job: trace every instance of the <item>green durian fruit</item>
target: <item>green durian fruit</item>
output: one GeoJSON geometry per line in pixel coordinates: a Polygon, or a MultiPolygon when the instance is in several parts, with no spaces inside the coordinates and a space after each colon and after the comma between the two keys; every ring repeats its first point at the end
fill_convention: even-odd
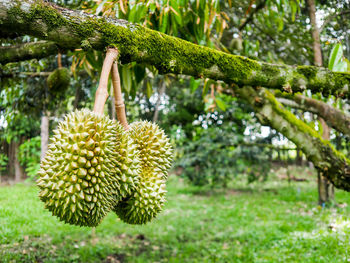
{"type": "Polygon", "coordinates": [[[165,181],[162,176],[163,175],[150,171],[152,170],[144,170],[139,185],[132,195],[124,199],[113,209],[122,221],[129,224],[144,224],[152,220],[160,212],[165,201],[165,181]]]}
{"type": "Polygon", "coordinates": [[[115,164],[114,169],[120,183],[120,187],[114,197],[115,201],[119,201],[128,196],[134,191],[139,183],[140,177],[140,165],[139,152],[137,148],[133,141],[123,127],[117,122],[117,134],[125,134],[118,139],[118,140],[114,151],[119,153],[117,160],[115,164]]]}
{"type": "Polygon", "coordinates": [[[67,223],[84,226],[94,226],[98,225],[107,212],[114,206],[116,202],[130,193],[129,189],[135,187],[138,182],[138,159],[136,158],[136,163],[131,165],[130,161],[137,152],[131,144],[127,134],[121,125],[105,117],[87,110],[82,110],[68,114],[55,131],[46,155],[42,161],[37,183],[40,188],[39,198],[45,203],[45,207],[61,220],[67,223]]]}
{"type": "Polygon", "coordinates": [[[70,83],[70,71],[66,68],[62,67],[64,68],[58,68],[55,70],[48,76],[47,81],[48,86],[49,90],[56,92],[60,91],[61,92],[65,91],[68,87],[70,83]]]}
{"type": "Polygon", "coordinates": [[[138,122],[135,122],[131,124],[128,132],[136,145],[140,153],[141,178],[142,176],[143,170],[151,170],[162,175],[165,180],[167,177],[168,171],[171,166],[172,161],[172,157],[173,151],[170,143],[168,138],[162,129],[157,126],[159,125],[146,121],[142,121],[138,122]]]}

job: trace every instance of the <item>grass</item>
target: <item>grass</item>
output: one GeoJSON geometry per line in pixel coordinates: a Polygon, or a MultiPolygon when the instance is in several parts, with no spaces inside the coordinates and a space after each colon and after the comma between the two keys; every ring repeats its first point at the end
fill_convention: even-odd
{"type": "Polygon", "coordinates": [[[95,236],[90,228],[72,226],[61,223],[47,211],[37,197],[37,188],[30,184],[0,187],[0,262],[7,262],[343,262],[350,261],[350,208],[345,205],[350,201],[350,194],[339,190],[336,191],[336,201],[341,205],[323,208],[317,206],[317,195],[315,182],[295,182],[290,184],[275,178],[263,184],[247,185],[241,181],[236,183],[227,190],[214,190],[189,186],[179,178],[171,177],[168,184],[168,201],[164,210],[155,221],[144,226],[131,226],[123,223],[111,212],[96,229],[95,236]]]}

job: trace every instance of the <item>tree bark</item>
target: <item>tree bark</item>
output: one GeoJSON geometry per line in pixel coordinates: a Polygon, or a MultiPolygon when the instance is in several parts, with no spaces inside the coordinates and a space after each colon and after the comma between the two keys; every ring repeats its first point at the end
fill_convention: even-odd
{"type": "Polygon", "coordinates": [[[319,171],[337,187],[345,190],[350,191],[350,160],[338,151],[327,141],[323,140],[321,136],[318,132],[302,121],[289,111],[283,107],[283,105],[278,102],[272,93],[263,88],[257,89],[251,87],[239,88],[238,86],[234,87],[234,92],[251,105],[254,110],[259,121],[264,125],[268,125],[276,130],[293,142],[304,152],[309,161],[311,161],[317,170],[319,171]]]}
{"type": "Polygon", "coordinates": [[[0,0],[0,30],[6,32],[15,32],[19,34],[26,34],[55,42],[60,48],[67,49],[81,48],[103,50],[108,46],[114,46],[119,49],[121,63],[127,63],[133,61],[153,65],[162,73],[186,74],[201,78],[207,77],[215,80],[219,80],[240,85],[262,86],[289,92],[297,92],[309,89],[313,93],[320,92],[326,96],[330,95],[350,97],[349,89],[350,81],[350,74],[332,72],[327,69],[310,66],[300,66],[276,65],[257,61],[240,56],[229,54],[195,44],[148,29],[139,25],[130,23],[124,20],[99,17],[79,11],[75,11],[59,7],[41,0],[0,0]]]}
{"type": "Polygon", "coordinates": [[[9,46],[4,46],[0,47],[0,63],[5,64],[11,62],[15,62],[32,59],[34,58],[38,59],[46,57],[50,55],[57,54],[58,50],[57,46],[54,42],[44,41],[38,41],[36,42],[26,43],[9,46]]]}
{"type": "Polygon", "coordinates": [[[350,118],[349,114],[345,113],[338,109],[331,106],[324,102],[301,95],[297,94],[294,95],[276,92],[275,95],[277,97],[278,101],[282,103],[283,105],[309,112],[317,115],[322,118],[326,121],[328,125],[337,130],[345,135],[350,135],[350,118]]]}
{"type": "Polygon", "coordinates": [[[13,150],[13,163],[15,175],[15,182],[17,182],[22,181],[20,180],[24,178],[24,173],[23,168],[20,164],[18,157],[20,142],[14,141],[12,142],[13,150]]]}
{"type": "Polygon", "coordinates": [[[321,67],[323,63],[322,56],[322,52],[320,42],[320,37],[318,27],[316,21],[316,11],[315,0],[307,0],[309,12],[309,15],[312,28],[311,30],[312,34],[313,42],[314,62],[314,65],[321,67]]]}
{"type": "MultiPolygon", "coordinates": [[[[334,202],[334,187],[329,181],[323,174],[323,171],[318,171],[318,181],[317,179],[318,185],[319,201],[319,205],[323,206],[330,203],[334,202]]],[[[330,139],[330,129],[327,124],[323,118],[319,118],[320,123],[322,127],[322,138],[327,141],[331,140],[330,139]]]]}
{"type": "Polygon", "coordinates": [[[41,131],[41,160],[44,158],[46,153],[48,149],[49,139],[49,118],[48,114],[43,114],[43,116],[41,118],[41,127],[40,125],[41,131]]]}

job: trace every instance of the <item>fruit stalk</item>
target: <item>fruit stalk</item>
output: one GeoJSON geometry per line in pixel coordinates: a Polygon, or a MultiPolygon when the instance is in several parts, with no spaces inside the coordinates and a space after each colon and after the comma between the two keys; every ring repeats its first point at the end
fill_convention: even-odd
{"type": "Polygon", "coordinates": [[[115,62],[112,67],[112,78],[113,88],[114,92],[115,106],[117,117],[118,120],[123,127],[127,130],[129,129],[125,111],[125,106],[124,101],[122,95],[120,83],[120,79],[118,70],[118,66],[117,62],[115,62]]]}
{"type": "Polygon", "coordinates": [[[114,48],[108,48],[105,59],[104,60],[102,70],[101,72],[99,85],[97,90],[96,91],[94,107],[93,111],[99,114],[103,114],[104,108],[105,103],[108,97],[108,79],[111,68],[115,59],[117,58],[118,54],[118,50],[114,48]]]}

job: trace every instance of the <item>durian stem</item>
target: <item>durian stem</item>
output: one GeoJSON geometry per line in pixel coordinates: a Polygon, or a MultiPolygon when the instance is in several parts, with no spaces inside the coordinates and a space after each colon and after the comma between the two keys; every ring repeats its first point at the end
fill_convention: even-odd
{"type": "Polygon", "coordinates": [[[118,66],[117,62],[115,62],[112,67],[112,79],[114,94],[115,104],[115,108],[117,116],[117,118],[120,123],[127,131],[129,127],[126,116],[125,110],[125,106],[124,101],[122,95],[120,82],[120,78],[118,70],[118,66]]]}
{"type": "Polygon", "coordinates": [[[93,111],[99,114],[103,114],[104,110],[104,106],[109,94],[108,93],[108,80],[110,71],[114,61],[118,56],[118,50],[114,48],[108,48],[105,59],[104,60],[102,70],[101,72],[99,85],[96,91],[94,107],[93,111]]]}

